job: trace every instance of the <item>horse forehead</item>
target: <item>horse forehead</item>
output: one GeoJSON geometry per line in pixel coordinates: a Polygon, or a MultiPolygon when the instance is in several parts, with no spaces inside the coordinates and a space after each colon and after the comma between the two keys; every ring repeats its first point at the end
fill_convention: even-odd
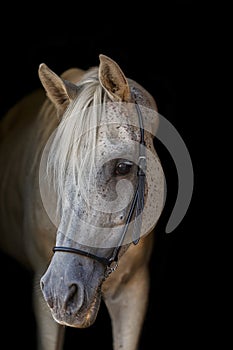
{"type": "Polygon", "coordinates": [[[135,110],[130,104],[120,104],[112,102],[108,104],[104,118],[100,122],[98,134],[98,143],[102,144],[116,143],[117,140],[120,143],[126,143],[131,140],[135,141],[139,140],[140,132],[138,126],[138,116],[135,110]]]}
{"type": "Polygon", "coordinates": [[[135,141],[139,141],[140,138],[139,133],[141,132],[131,125],[127,124],[123,124],[115,122],[114,124],[103,124],[99,126],[98,139],[97,143],[101,149],[101,145],[104,148],[112,146],[117,146],[115,147],[122,148],[127,147],[127,149],[129,149],[133,147],[135,141]]]}

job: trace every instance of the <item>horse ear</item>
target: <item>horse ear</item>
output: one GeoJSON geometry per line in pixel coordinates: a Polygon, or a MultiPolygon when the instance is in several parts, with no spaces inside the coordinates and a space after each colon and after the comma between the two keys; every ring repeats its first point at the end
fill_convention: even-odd
{"type": "Polygon", "coordinates": [[[120,101],[129,102],[131,99],[130,88],[127,80],[124,74],[118,64],[114,61],[108,57],[100,53],[99,57],[100,61],[99,70],[99,79],[101,84],[110,97],[114,101],[120,101]]]}
{"type": "Polygon", "coordinates": [[[52,71],[45,63],[40,64],[38,72],[40,80],[46,92],[48,97],[52,102],[55,106],[58,112],[59,118],[63,114],[65,110],[73,99],[77,96],[78,92],[78,87],[74,84],[66,80],[61,78],[52,71]]]}

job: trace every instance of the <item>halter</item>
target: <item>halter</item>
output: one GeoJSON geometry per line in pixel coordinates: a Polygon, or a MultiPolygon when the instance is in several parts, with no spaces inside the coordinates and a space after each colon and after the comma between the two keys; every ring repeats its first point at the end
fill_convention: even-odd
{"type": "Polygon", "coordinates": [[[117,246],[113,248],[112,254],[108,257],[100,257],[89,252],[82,250],[70,247],[60,246],[56,246],[52,249],[54,253],[59,251],[64,252],[72,253],[85,256],[91,259],[95,260],[99,262],[105,266],[105,277],[108,277],[118,267],[118,263],[119,253],[130,223],[134,213],[135,213],[135,218],[133,234],[133,242],[136,246],[140,239],[141,223],[141,216],[138,216],[141,214],[144,207],[144,201],[145,179],[146,165],[145,144],[144,135],[143,120],[141,111],[135,99],[135,106],[139,120],[140,136],[139,150],[138,169],[137,173],[138,179],[138,184],[131,203],[131,206],[128,213],[122,234],[117,246]],[[135,226],[136,221],[139,225],[135,226]]]}

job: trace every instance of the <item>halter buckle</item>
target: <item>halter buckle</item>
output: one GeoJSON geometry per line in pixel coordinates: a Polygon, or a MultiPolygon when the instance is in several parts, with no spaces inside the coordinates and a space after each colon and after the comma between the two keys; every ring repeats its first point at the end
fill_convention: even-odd
{"type": "Polygon", "coordinates": [[[138,163],[138,175],[141,176],[145,176],[146,170],[146,156],[139,156],[138,163]]]}
{"type": "Polygon", "coordinates": [[[113,272],[117,269],[118,265],[118,261],[114,260],[110,260],[106,270],[105,276],[106,278],[113,272]]]}

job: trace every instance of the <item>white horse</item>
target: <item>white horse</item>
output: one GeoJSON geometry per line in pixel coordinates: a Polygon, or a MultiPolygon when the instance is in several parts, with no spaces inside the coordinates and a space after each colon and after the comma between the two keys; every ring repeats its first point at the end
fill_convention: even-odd
{"type": "Polygon", "coordinates": [[[136,350],[138,345],[147,307],[150,277],[148,267],[153,245],[153,231],[162,210],[164,191],[164,175],[153,143],[157,122],[156,114],[157,108],[154,99],[144,88],[134,81],[126,78],[119,65],[106,55],[100,55],[100,65],[85,71],[73,68],[58,76],[43,63],[39,68],[39,76],[44,89],[38,90],[23,99],[7,113],[0,124],[0,159],[1,163],[0,182],[0,245],[2,250],[15,258],[34,272],[36,285],[40,280],[40,288],[35,288],[33,300],[38,329],[38,350],[60,350],[63,346],[65,326],[81,328],[88,327],[95,321],[102,297],[106,305],[112,321],[114,350],[136,350]]]}

